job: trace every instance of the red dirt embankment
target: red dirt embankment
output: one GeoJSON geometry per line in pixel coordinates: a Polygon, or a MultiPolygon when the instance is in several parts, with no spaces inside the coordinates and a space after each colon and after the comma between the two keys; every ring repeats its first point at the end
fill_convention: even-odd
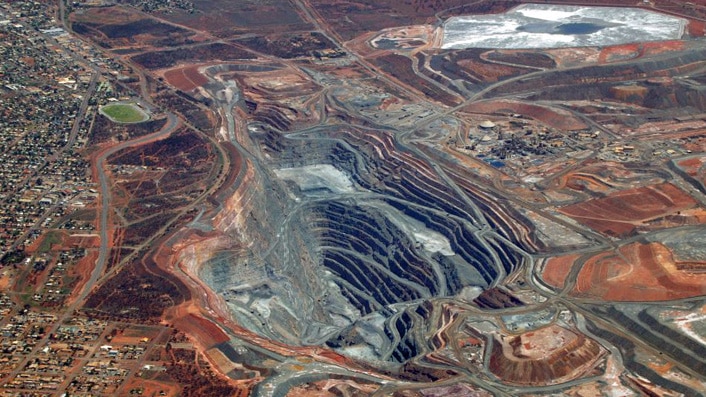
{"type": "MultiPolygon", "coordinates": [[[[706,273],[692,272],[688,270],[680,270],[684,264],[676,263],[670,250],[660,243],[633,243],[622,247],[616,252],[605,252],[588,259],[578,276],[572,295],[614,301],[656,301],[688,298],[706,294],[706,273]]],[[[689,262],[688,267],[693,268],[696,264],[706,269],[706,263],[697,264],[689,262]]]]}
{"type": "Polygon", "coordinates": [[[703,37],[706,33],[706,23],[702,21],[690,20],[687,26],[687,31],[689,35],[693,37],[703,37]]]}
{"type": "Polygon", "coordinates": [[[493,341],[492,350],[489,362],[489,370],[504,382],[515,384],[532,385],[546,385],[564,382],[584,376],[594,368],[603,352],[601,346],[595,341],[587,337],[556,325],[552,325],[547,327],[514,336],[504,336],[493,341]]]}
{"type": "MultiPolygon", "coordinates": [[[[685,47],[685,42],[681,40],[666,40],[661,41],[638,43],[632,43],[609,46],[603,48],[600,52],[598,60],[600,64],[623,61],[659,54],[672,51],[682,51],[685,47]]],[[[701,29],[701,35],[703,35],[703,26],[699,27],[697,25],[703,25],[703,22],[698,22],[694,28],[697,33],[701,29]]],[[[691,24],[688,26],[691,28],[691,24]]]]}
{"type": "Polygon", "coordinates": [[[678,162],[677,165],[689,175],[693,176],[697,175],[699,168],[706,164],[706,157],[690,157],[692,158],[685,159],[678,162]]]}
{"type": "Polygon", "coordinates": [[[183,91],[187,92],[202,86],[208,82],[207,78],[198,71],[199,66],[189,66],[187,67],[183,67],[172,69],[164,73],[164,77],[169,84],[183,91]]]}
{"type": "Polygon", "coordinates": [[[471,59],[458,60],[458,66],[465,70],[468,73],[474,76],[483,82],[496,82],[500,80],[520,74],[527,71],[520,68],[497,63],[492,63],[481,60],[471,59]]]}
{"type": "Polygon", "coordinates": [[[634,58],[640,55],[640,47],[638,43],[632,43],[628,44],[609,46],[602,49],[599,55],[599,63],[603,64],[612,62],[620,60],[626,60],[634,58]]]}
{"type": "Polygon", "coordinates": [[[561,212],[581,223],[608,236],[625,237],[635,233],[640,228],[648,228],[672,226],[676,224],[697,223],[701,222],[701,218],[698,214],[684,215],[679,212],[696,208],[697,204],[694,199],[671,183],[662,184],[619,191],[602,198],[587,201],[561,208],[561,212]]]}
{"type": "Polygon", "coordinates": [[[188,334],[198,340],[201,344],[207,348],[212,347],[216,345],[230,340],[227,334],[212,322],[192,313],[187,314],[187,315],[174,319],[173,323],[176,328],[188,334]]]}
{"type": "Polygon", "coordinates": [[[551,258],[545,263],[542,273],[542,278],[544,282],[551,286],[559,289],[564,287],[566,278],[570,272],[575,260],[579,258],[580,254],[569,255],[551,258]]]}
{"type": "Polygon", "coordinates": [[[700,183],[706,186],[706,156],[700,155],[681,160],[677,162],[677,166],[690,176],[700,183]]]}

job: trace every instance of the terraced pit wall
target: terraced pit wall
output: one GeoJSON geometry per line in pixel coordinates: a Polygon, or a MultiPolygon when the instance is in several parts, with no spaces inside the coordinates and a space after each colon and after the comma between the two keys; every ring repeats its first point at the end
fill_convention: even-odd
{"type": "Polygon", "coordinates": [[[586,322],[587,328],[591,333],[609,342],[620,350],[626,368],[642,376],[655,384],[682,394],[686,396],[695,397],[701,395],[698,391],[690,389],[682,384],[667,379],[642,363],[635,361],[637,348],[632,341],[620,335],[609,332],[588,320],[586,322]]]}
{"type": "Polygon", "coordinates": [[[706,371],[706,349],[695,341],[677,332],[661,323],[645,310],[640,310],[635,318],[629,316],[613,307],[603,308],[594,307],[593,312],[606,316],[623,325],[630,333],[640,335],[640,339],[659,351],[669,354],[672,358],[676,358],[678,362],[699,373],[706,371]]]}
{"type": "Polygon", "coordinates": [[[467,201],[440,179],[428,164],[396,145],[390,133],[339,127],[286,136],[269,126],[250,136],[268,162],[267,167],[251,164],[254,175],[246,186],[241,184],[224,214],[219,217],[232,242],[229,248],[216,252],[202,269],[201,276],[218,294],[222,295],[239,323],[269,338],[296,345],[327,345],[357,357],[403,363],[431,349],[425,335],[429,315],[428,302],[435,298],[459,294],[466,287],[488,288],[521,266],[522,256],[488,231],[487,220],[479,219],[467,201]],[[294,169],[294,174],[306,167],[330,165],[350,179],[350,190],[323,185],[313,188],[271,175],[264,177],[264,169],[294,169]]]}

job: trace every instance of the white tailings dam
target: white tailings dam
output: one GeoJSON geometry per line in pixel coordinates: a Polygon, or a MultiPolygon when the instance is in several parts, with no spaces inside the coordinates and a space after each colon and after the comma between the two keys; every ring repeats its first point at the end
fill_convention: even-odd
{"type": "Polygon", "coordinates": [[[685,19],[637,8],[619,7],[590,7],[532,4],[525,4],[517,7],[503,14],[452,17],[445,22],[442,49],[483,48],[511,49],[575,47],[616,45],[636,42],[655,41],[679,39],[683,36],[687,22],[685,19]]]}

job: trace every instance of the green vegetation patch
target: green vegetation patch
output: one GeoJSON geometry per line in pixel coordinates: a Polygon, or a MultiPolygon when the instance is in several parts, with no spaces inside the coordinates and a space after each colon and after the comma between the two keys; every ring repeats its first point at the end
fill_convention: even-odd
{"type": "Polygon", "coordinates": [[[140,123],[149,120],[149,115],[133,103],[114,103],[101,107],[100,111],[114,122],[123,123],[140,123]]]}
{"type": "Polygon", "coordinates": [[[54,244],[58,244],[62,242],[62,237],[61,232],[55,231],[50,231],[45,234],[43,239],[38,248],[38,252],[43,253],[49,252],[54,244]]]}

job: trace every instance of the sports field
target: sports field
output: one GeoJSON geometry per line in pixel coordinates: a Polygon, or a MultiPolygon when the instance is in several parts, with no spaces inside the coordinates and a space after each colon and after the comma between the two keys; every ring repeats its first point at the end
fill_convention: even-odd
{"type": "Polygon", "coordinates": [[[146,121],[149,119],[149,115],[133,103],[115,103],[103,106],[100,110],[102,114],[103,114],[115,122],[122,123],[137,123],[146,121]]]}

